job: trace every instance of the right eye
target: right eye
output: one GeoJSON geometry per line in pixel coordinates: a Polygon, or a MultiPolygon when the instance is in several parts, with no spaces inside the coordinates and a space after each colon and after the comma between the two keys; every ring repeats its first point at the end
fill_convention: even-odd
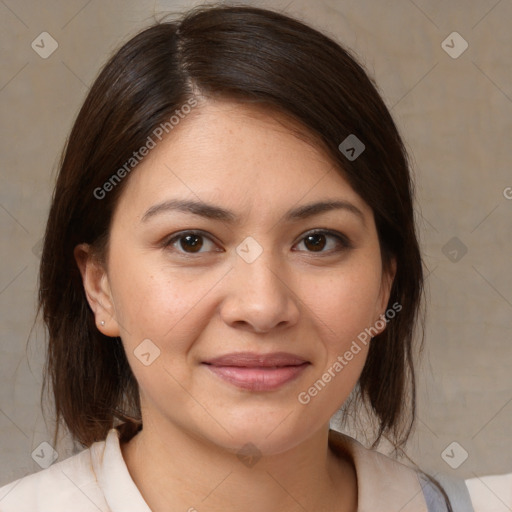
{"type": "MultiPolygon", "coordinates": [[[[179,253],[186,254],[195,254],[203,252],[212,252],[212,251],[205,250],[201,251],[204,247],[213,246],[214,244],[212,240],[207,235],[200,231],[184,231],[173,235],[165,242],[164,247],[167,249],[173,249],[179,253]]],[[[218,250],[214,250],[213,252],[219,252],[218,250]]]]}

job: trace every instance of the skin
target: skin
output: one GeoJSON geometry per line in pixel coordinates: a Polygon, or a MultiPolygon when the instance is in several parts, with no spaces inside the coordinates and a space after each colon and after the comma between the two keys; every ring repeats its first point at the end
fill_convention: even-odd
{"type": "Polygon", "coordinates": [[[386,308],[395,271],[384,272],[372,210],[354,191],[317,144],[307,143],[284,119],[258,108],[226,101],[208,100],[193,111],[160,143],[131,174],[114,213],[106,263],[97,262],[86,245],[77,246],[75,256],[82,273],[85,290],[99,330],[109,336],[121,336],[129,363],[139,384],[144,429],[121,449],[134,482],[153,511],[216,510],[273,511],[326,510],[355,511],[357,507],[357,479],[350,456],[334,454],[328,447],[329,420],[354,388],[364,365],[369,345],[365,347],[306,406],[298,401],[299,392],[307,391],[351,344],[364,329],[375,324],[386,308]],[[200,363],[210,358],[241,350],[262,353],[282,351],[299,355],[311,363],[297,378],[272,391],[245,391],[219,378],[200,363]],[[147,209],[171,198],[201,200],[233,211],[240,220],[230,223],[177,211],[166,211],[142,220],[147,209]],[[287,210],[326,199],[348,201],[362,212],[362,218],[345,208],[290,222],[283,219],[287,210]],[[193,252],[181,239],[166,247],[162,243],[181,231],[204,230],[200,252],[193,252]],[[236,252],[237,246],[250,235],[264,251],[250,264],[236,252]],[[157,346],[161,354],[147,367],[133,353],[145,338],[157,346]],[[309,231],[320,228],[344,234],[352,246],[347,248],[332,235],[316,237],[320,250],[305,242],[309,231]],[[247,442],[255,446],[261,458],[249,468],[235,455],[247,442]]]}

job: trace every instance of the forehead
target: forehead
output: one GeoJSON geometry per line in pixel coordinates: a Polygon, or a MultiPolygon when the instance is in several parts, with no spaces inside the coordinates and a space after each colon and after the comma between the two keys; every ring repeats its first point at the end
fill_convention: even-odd
{"type": "Polygon", "coordinates": [[[291,118],[270,108],[259,105],[225,101],[208,101],[202,103],[180,121],[166,137],[154,147],[132,174],[123,195],[125,201],[131,208],[165,200],[171,197],[187,197],[229,205],[236,209],[255,205],[260,209],[271,210],[273,205],[297,203],[301,198],[310,199],[338,194],[357,203],[360,208],[364,208],[363,201],[352,189],[332,160],[320,139],[291,118]]]}

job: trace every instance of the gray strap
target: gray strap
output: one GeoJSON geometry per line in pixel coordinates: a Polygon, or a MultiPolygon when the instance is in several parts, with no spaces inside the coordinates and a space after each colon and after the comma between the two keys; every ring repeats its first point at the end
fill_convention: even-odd
{"type": "Polygon", "coordinates": [[[474,512],[469,492],[464,480],[459,478],[453,478],[441,474],[435,477],[446,491],[452,505],[454,512],[474,512]]]}
{"type": "MultiPolygon", "coordinates": [[[[444,489],[449,499],[454,512],[474,512],[469,492],[463,479],[454,478],[441,474],[434,477],[444,489]]],[[[448,510],[446,506],[445,500],[438,488],[419,472],[419,477],[426,503],[429,512],[444,512],[448,510]]]]}
{"type": "Polygon", "coordinates": [[[428,512],[448,512],[446,501],[444,497],[438,487],[427,478],[425,474],[419,472],[418,476],[422,489],[424,497],[428,512]]]}

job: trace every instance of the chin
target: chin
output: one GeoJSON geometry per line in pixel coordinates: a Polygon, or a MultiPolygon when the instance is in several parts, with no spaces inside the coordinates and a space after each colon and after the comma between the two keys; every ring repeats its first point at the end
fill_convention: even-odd
{"type": "Polygon", "coordinates": [[[293,448],[310,437],[315,431],[315,426],[308,427],[304,421],[299,424],[293,424],[292,415],[281,414],[278,421],[266,421],[259,412],[253,422],[247,416],[241,421],[223,422],[223,428],[208,429],[207,431],[198,432],[200,436],[219,447],[241,456],[247,455],[264,456],[278,455],[293,448]]]}

